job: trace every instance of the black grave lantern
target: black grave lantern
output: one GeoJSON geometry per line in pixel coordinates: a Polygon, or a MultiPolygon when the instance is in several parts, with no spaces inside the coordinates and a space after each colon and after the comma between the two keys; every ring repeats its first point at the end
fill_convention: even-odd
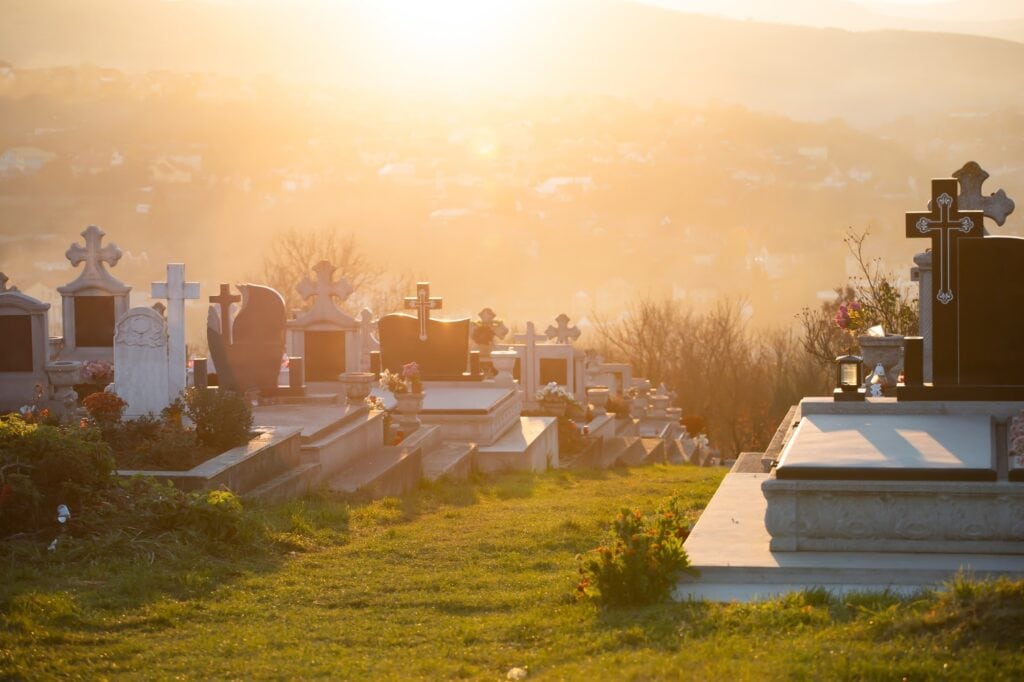
{"type": "Polygon", "coordinates": [[[848,355],[836,357],[836,388],[833,394],[835,400],[864,400],[863,377],[863,360],[860,356],[848,355]]]}

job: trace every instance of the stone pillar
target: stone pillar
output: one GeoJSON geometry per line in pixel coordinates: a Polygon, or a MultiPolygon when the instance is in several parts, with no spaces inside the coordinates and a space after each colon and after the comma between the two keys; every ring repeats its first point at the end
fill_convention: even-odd
{"type": "Polygon", "coordinates": [[[932,276],[932,253],[928,251],[914,256],[916,266],[912,272],[912,279],[916,279],[919,284],[919,334],[923,339],[923,375],[924,381],[929,383],[933,381],[932,367],[933,345],[932,301],[933,297],[932,276]]]}

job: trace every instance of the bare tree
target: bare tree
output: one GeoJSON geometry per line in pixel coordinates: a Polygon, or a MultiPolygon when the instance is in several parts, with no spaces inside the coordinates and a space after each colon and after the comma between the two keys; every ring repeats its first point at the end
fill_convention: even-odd
{"type": "Polygon", "coordinates": [[[401,308],[401,297],[412,290],[413,277],[410,273],[396,274],[387,272],[383,266],[366,255],[353,233],[343,233],[335,228],[301,229],[292,227],[279,231],[272,240],[270,250],[264,258],[261,280],[281,293],[289,310],[305,308],[309,303],[302,300],[296,290],[298,283],[311,276],[313,267],[321,260],[326,260],[336,267],[335,277],[345,277],[355,292],[346,306],[353,313],[366,306],[379,315],[401,308]]]}

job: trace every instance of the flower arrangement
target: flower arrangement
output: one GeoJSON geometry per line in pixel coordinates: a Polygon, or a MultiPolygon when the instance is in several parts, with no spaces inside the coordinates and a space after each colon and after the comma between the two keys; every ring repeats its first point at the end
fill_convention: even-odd
{"type": "Polygon", "coordinates": [[[89,361],[84,363],[81,371],[81,375],[85,383],[101,384],[106,385],[113,381],[114,377],[114,368],[112,363],[105,361],[89,361]]]}
{"type": "Polygon", "coordinates": [[[119,422],[128,404],[115,393],[98,392],[88,395],[84,400],[83,404],[90,418],[96,423],[102,425],[109,425],[119,422]]]}
{"type": "Polygon", "coordinates": [[[535,397],[538,401],[550,403],[555,403],[576,404],[575,398],[571,392],[554,382],[550,382],[537,392],[535,397]]]}
{"type": "Polygon", "coordinates": [[[863,305],[855,299],[850,301],[840,303],[834,316],[833,320],[840,329],[851,332],[855,332],[865,328],[865,323],[863,311],[863,305]]]}
{"type": "Polygon", "coordinates": [[[421,372],[416,362],[411,362],[403,365],[401,372],[392,372],[388,370],[384,370],[381,374],[379,381],[379,385],[395,394],[412,393],[423,393],[421,372]]]}

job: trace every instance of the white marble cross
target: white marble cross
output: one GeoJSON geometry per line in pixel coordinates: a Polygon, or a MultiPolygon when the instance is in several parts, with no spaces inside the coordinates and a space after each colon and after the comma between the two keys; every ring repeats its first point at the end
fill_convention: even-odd
{"type": "Polygon", "coordinates": [[[151,297],[167,300],[168,349],[169,363],[169,391],[171,400],[175,399],[186,388],[187,380],[184,317],[184,301],[198,299],[200,295],[200,285],[196,282],[186,282],[184,273],[185,265],[179,263],[167,265],[167,281],[151,283],[151,297]]]}
{"type": "Polygon", "coordinates": [[[333,274],[337,268],[328,261],[322,260],[314,266],[313,271],[316,275],[316,282],[306,278],[296,288],[297,292],[305,299],[315,296],[310,312],[316,319],[330,319],[335,309],[332,297],[336,297],[343,303],[354,291],[349,282],[343,277],[337,281],[333,281],[333,274]]]}
{"type": "Polygon", "coordinates": [[[521,335],[514,335],[515,342],[523,344],[523,353],[520,364],[520,384],[524,393],[524,401],[529,402],[534,401],[536,392],[539,388],[538,365],[536,358],[536,346],[539,341],[543,341],[543,337],[536,334],[534,322],[528,322],[526,326],[526,333],[521,335]]]}
{"type": "Polygon", "coordinates": [[[120,260],[122,253],[115,243],[110,243],[105,246],[101,246],[105,234],[99,227],[92,225],[80,234],[85,239],[85,247],[81,246],[75,243],[70,246],[65,255],[72,265],[76,266],[84,262],[85,266],[80,277],[81,280],[103,279],[107,273],[103,267],[103,262],[113,267],[120,260]]]}
{"type": "Polygon", "coordinates": [[[578,339],[581,334],[580,330],[574,326],[570,327],[568,324],[570,319],[567,314],[562,313],[555,319],[559,326],[549,325],[545,332],[548,339],[555,339],[559,343],[566,344],[578,339]]]}
{"type": "Polygon", "coordinates": [[[405,309],[413,309],[417,310],[417,316],[419,323],[419,340],[423,341],[427,340],[427,324],[430,318],[429,311],[434,310],[441,309],[443,300],[438,297],[429,297],[429,282],[421,282],[417,284],[417,293],[416,297],[408,297],[404,298],[404,305],[405,309]]]}

